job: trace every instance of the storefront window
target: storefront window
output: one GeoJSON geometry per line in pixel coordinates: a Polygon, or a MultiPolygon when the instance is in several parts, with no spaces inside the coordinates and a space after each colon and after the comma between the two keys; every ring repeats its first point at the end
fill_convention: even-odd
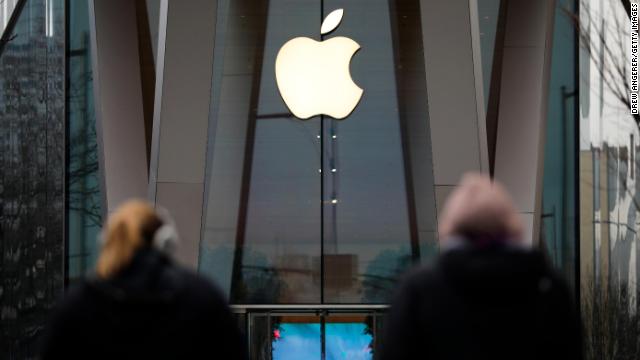
{"type": "Polygon", "coordinates": [[[386,303],[399,272],[435,253],[435,208],[419,1],[319,1],[293,2],[277,1],[220,1],[218,10],[209,142],[205,212],[199,263],[200,271],[211,275],[221,284],[235,304],[268,303],[386,303]],[[303,121],[294,117],[280,95],[275,76],[275,61],[280,48],[289,40],[302,36],[321,41],[340,36],[350,38],[361,46],[350,63],[352,80],[365,92],[350,116],[340,121],[322,114],[303,121]],[[344,8],[343,19],[334,32],[320,37],[320,29],[323,18],[337,8],[344,8]]]}
{"type": "Polygon", "coordinates": [[[576,105],[577,100],[576,55],[576,37],[574,21],[571,15],[574,11],[574,0],[559,1],[556,5],[552,52],[551,57],[551,74],[548,91],[548,105],[544,153],[544,172],[542,202],[542,239],[541,244],[553,264],[564,273],[565,277],[571,284],[575,284],[576,276],[576,200],[577,188],[576,143],[578,135],[576,105]]]}
{"type": "Polygon", "coordinates": [[[7,28],[7,42],[0,46],[0,299],[0,358],[15,359],[34,358],[37,352],[37,341],[50,310],[63,291],[64,245],[64,176],[65,50],[64,0],[29,0],[24,3],[14,28],[7,28]]]}
{"type": "Polygon", "coordinates": [[[102,198],[100,189],[98,153],[93,96],[93,76],[91,64],[88,2],[70,1],[68,9],[69,20],[68,55],[68,80],[69,86],[67,96],[68,135],[67,144],[68,149],[67,168],[67,199],[68,203],[67,222],[67,278],[70,283],[82,277],[95,265],[97,253],[97,239],[102,223],[102,198]]]}

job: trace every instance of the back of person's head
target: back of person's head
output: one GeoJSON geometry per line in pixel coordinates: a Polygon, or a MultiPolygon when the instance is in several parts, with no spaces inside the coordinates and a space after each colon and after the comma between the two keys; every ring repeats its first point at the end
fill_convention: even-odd
{"type": "Polygon", "coordinates": [[[452,193],[448,199],[440,216],[439,227],[439,234],[441,241],[446,242],[449,238],[459,237],[478,245],[484,245],[498,243],[522,243],[523,229],[522,221],[508,193],[500,183],[491,180],[488,176],[474,173],[464,175],[459,185],[452,193]]]}
{"type": "Polygon", "coordinates": [[[102,247],[97,262],[96,272],[99,277],[104,278],[109,278],[113,276],[129,264],[136,252],[143,247],[151,246],[154,240],[154,235],[162,226],[164,222],[151,205],[146,202],[139,200],[130,200],[122,205],[109,217],[102,235],[102,247]]]}

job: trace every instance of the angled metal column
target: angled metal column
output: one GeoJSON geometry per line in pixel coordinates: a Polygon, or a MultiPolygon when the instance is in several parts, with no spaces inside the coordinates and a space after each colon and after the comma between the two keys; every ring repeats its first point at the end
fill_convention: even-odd
{"type": "Polygon", "coordinates": [[[537,244],[539,235],[544,142],[544,128],[547,112],[547,97],[555,6],[555,0],[509,0],[506,15],[506,23],[501,74],[494,176],[506,185],[524,218],[527,232],[526,237],[532,244],[537,244]]]}
{"type": "Polygon", "coordinates": [[[482,75],[476,0],[459,0],[437,1],[422,0],[421,6],[427,90],[433,161],[436,204],[440,210],[449,193],[453,190],[463,174],[470,171],[489,173],[482,75]]]}
{"type": "Polygon", "coordinates": [[[191,267],[197,267],[203,200],[207,136],[216,17],[217,1],[203,0],[175,1],[161,0],[160,22],[156,79],[156,91],[150,168],[149,199],[170,211],[174,217],[181,236],[181,243],[178,253],[179,260],[191,267]]]}
{"type": "Polygon", "coordinates": [[[147,190],[147,162],[139,56],[135,6],[135,2],[128,0],[90,0],[91,54],[93,70],[96,117],[96,127],[98,139],[100,168],[104,201],[104,210],[111,212],[123,201],[133,197],[144,198],[147,190]]]}

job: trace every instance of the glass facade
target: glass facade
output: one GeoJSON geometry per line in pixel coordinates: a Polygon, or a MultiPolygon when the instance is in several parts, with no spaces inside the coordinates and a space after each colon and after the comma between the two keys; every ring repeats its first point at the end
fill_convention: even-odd
{"type": "Polygon", "coordinates": [[[82,1],[69,1],[68,20],[69,27],[67,48],[68,52],[67,133],[67,220],[67,251],[66,274],[68,281],[72,282],[82,277],[95,265],[97,253],[97,239],[102,223],[102,201],[100,184],[97,141],[94,110],[93,81],[91,61],[88,2],[82,1]]]}
{"type": "Polygon", "coordinates": [[[481,55],[483,84],[483,89],[485,104],[485,110],[488,110],[488,105],[492,75],[494,55],[495,51],[496,39],[500,17],[501,0],[477,0],[481,55]]]}
{"type": "Polygon", "coordinates": [[[64,249],[63,245],[64,211],[65,96],[65,45],[64,0],[28,0],[25,4],[9,39],[2,48],[0,55],[0,357],[26,359],[35,357],[37,339],[48,313],[63,290],[64,249]]]}
{"type": "Polygon", "coordinates": [[[581,303],[585,333],[585,351],[588,359],[636,359],[639,353],[638,282],[640,267],[638,260],[638,244],[640,189],[638,162],[639,149],[638,142],[640,118],[634,118],[625,102],[629,94],[625,79],[631,68],[627,55],[630,34],[629,17],[621,2],[612,0],[580,0],[580,45],[579,60],[580,82],[579,105],[580,135],[579,139],[580,235],[580,267],[581,303]]]}
{"type": "Polygon", "coordinates": [[[577,175],[577,165],[576,150],[578,135],[578,129],[576,109],[578,80],[576,74],[576,34],[574,20],[571,16],[575,11],[575,0],[565,0],[556,2],[552,53],[551,58],[551,73],[547,101],[548,107],[545,134],[543,190],[542,195],[541,246],[555,266],[562,271],[568,281],[574,286],[576,281],[576,239],[577,219],[576,215],[577,175]]]}
{"type": "Polygon", "coordinates": [[[214,277],[227,293],[234,304],[362,304],[385,303],[399,273],[409,266],[433,255],[437,250],[435,235],[435,211],[419,1],[242,1],[219,1],[215,46],[204,220],[198,270],[214,277]],[[357,42],[361,48],[351,60],[351,74],[356,84],[366,91],[350,117],[339,121],[324,115],[302,121],[293,117],[278,93],[274,71],[277,52],[288,40],[301,36],[325,42],[335,36],[345,36],[357,42]],[[332,34],[320,38],[320,26],[324,16],[337,8],[345,9],[342,22],[332,34]]]}

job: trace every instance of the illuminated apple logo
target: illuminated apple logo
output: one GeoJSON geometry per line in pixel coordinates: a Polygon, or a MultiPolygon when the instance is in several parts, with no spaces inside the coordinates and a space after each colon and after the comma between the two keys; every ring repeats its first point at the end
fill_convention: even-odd
{"type": "MultiPolygon", "coordinates": [[[[277,55],[275,66],[277,84],[281,95],[288,108],[297,118],[304,119],[323,114],[328,115],[336,119],[343,119],[351,113],[361,99],[363,90],[354,83],[351,77],[349,67],[351,59],[361,46],[353,40],[345,37],[335,37],[328,40],[319,42],[307,37],[297,37],[284,44],[277,55]]],[[[326,34],[334,30],[339,24],[343,15],[343,9],[338,9],[328,15],[321,26],[321,34],[326,34]]]]}

